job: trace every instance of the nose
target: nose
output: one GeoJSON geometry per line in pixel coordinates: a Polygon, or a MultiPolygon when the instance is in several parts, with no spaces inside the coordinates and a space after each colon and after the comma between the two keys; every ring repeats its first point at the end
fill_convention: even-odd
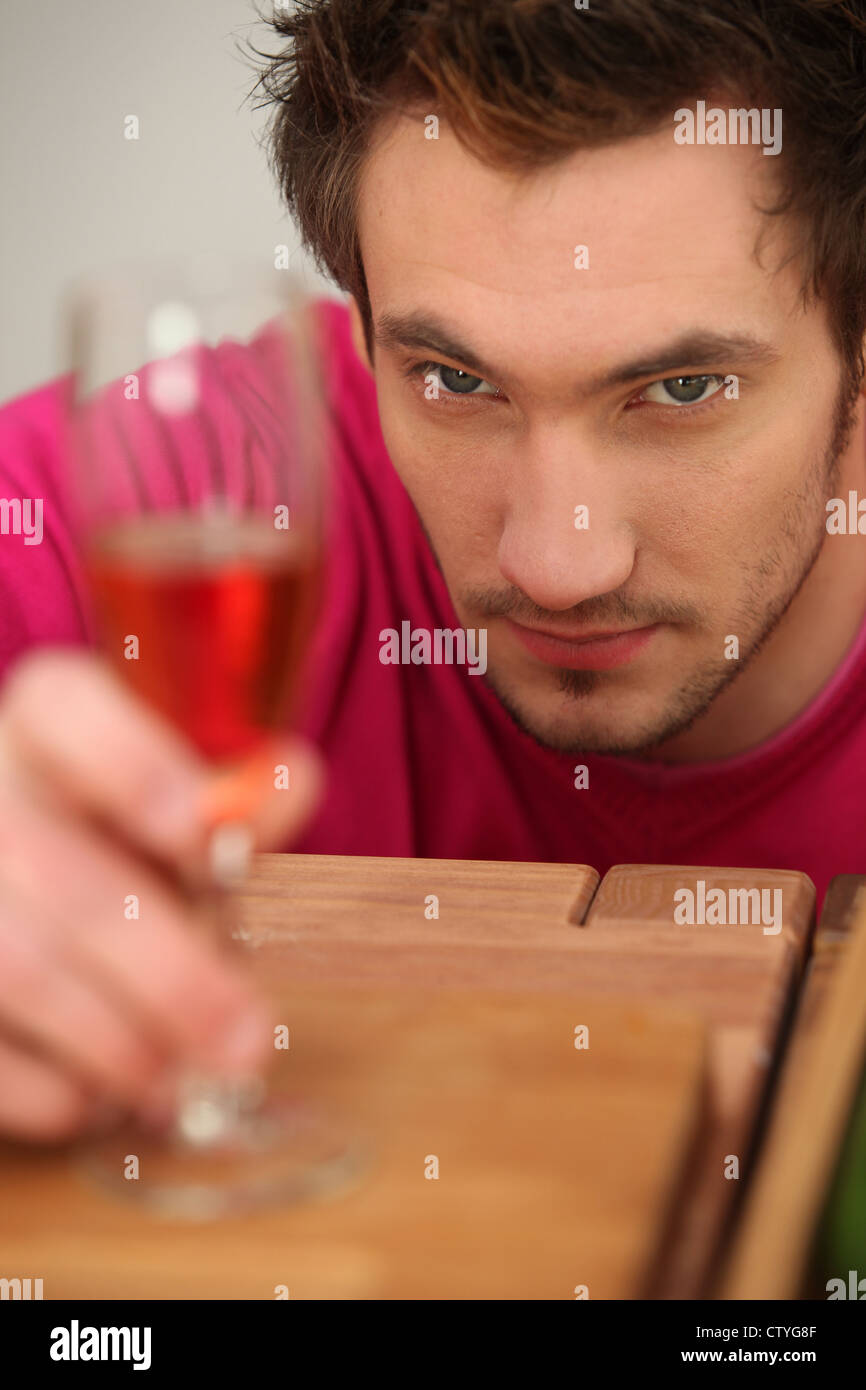
{"type": "Polygon", "coordinates": [[[505,518],[497,556],[502,576],[539,606],[550,611],[567,610],[590,598],[615,591],[627,582],[635,564],[636,546],[632,525],[621,514],[609,459],[592,448],[589,441],[575,438],[575,431],[553,426],[524,439],[508,480],[505,518]]]}

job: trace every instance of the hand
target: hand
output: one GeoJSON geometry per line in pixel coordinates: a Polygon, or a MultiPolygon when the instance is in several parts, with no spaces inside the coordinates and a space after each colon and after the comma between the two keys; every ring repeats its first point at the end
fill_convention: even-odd
{"type": "MultiPolygon", "coordinates": [[[[148,1113],[163,1096],[166,1078],[178,1064],[245,1071],[261,1063],[269,1048],[268,1027],[243,963],[200,930],[201,917],[183,883],[201,877],[206,861],[208,807],[225,798],[225,786],[181,737],[130,694],[96,656],[55,649],[26,656],[13,668],[0,696],[0,1132],[26,1140],[63,1140],[94,1124],[108,1105],[148,1113]],[[137,898],[139,917],[128,917],[130,894],[137,898]]],[[[290,789],[274,791],[259,803],[252,821],[258,848],[275,847],[299,832],[317,805],[323,778],[321,760],[309,744],[289,738],[273,759],[290,767],[290,789]]]]}

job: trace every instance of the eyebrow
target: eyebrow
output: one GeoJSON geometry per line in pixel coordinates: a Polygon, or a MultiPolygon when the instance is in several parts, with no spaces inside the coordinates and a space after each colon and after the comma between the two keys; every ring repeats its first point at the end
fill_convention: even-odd
{"type": "MultiPolygon", "coordinates": [[[[660,348],[629,360],[591,379],[584,390],[588,394],[648,377],[674,373],[686,366],[696,369],[719,366],[723,361],[763,365],[778,361],[781,354],[773,345],[749,334],[708,332],[704,330],[691,330],[660,348]]],[[[406,314],[385,313],[374,326],[374,340],[387,351],[400,347],[429,352],[459,361],[474,374],[492,382],[507,385],[507,375],[484,361],[468,343],[460,341],[449,328],[433,316],[414,312],[406,314]]]]}

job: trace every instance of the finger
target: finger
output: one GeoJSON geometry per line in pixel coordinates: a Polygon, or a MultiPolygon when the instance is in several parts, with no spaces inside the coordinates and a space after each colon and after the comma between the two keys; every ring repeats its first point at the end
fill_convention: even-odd
{"type": "Polygon", "coordinates": [[[45,1059],[29,1054],[0,1034],[0,1131],[20,1139],[35,1142],[67,1139],[87,1124],[93,1114],[93,1100],[79,1084],[45,1059]]]}
{"type": "Polygon", "coordinates": [[[7,893],[0,916],[0,1011],[5,1031],[10,1031],[34,1052],[59,1061],[78,1080],[119,1102],[131,1102],[157,1089],[167,1058],[143,1029],[133,1027],[118,1009],[116,1001],[106,1001],[85,977],[68,969],[56,951],[52,952],[41,934],[28,929],[16,913],[7,893]]]}
{"type": "Polygon", "coordinates": [[[42,651],[17,663],[4,687],[4,714],[0,743],[0,769],[4,768],[11,786],[28,795],[40,781],[50,799],[60,796],[68,804],[114,824],[126,838],[170,864],[179,865],[198,851],[202,839],[201,802],[208,769],[176,731],[129,694],[109,669],[91,655],[61,650],[42,651]]]}
{"type": "Polygon", "coordinates": [[[0,863],[0,900],[11,902],[31,932],[44,936],[46,952],[58,955],[60,968],[81,974],[135,1028],[153,1037],[154,1045],[171,1056],[242,1068],[260,1059],[264,1049],[262,1011],[251,981],[248,965],[222,948],[216,934],[206,935],[201,919],[169,884],[145,864],[101,838],[93,828],[23,804],[18,806],[14,826],[2,815],[7,852],[0,863]]]}

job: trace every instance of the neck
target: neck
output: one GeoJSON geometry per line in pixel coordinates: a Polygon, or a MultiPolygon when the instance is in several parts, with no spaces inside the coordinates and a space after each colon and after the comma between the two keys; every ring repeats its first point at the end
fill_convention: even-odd
{"type": "MultiPolygon", "coordinates": [[[[825,535],[824,547],[802,587],[762,649],[738,678],[722,691],[709,710],[692,727],[651,752],[650,759],[674,763],[709,760],[735,756],[766,741],[803,711],[832,677],[855,640],[866,611],[866,542],[861,535],[825,535]]],[[[849,489],[863,496],[866,453],[866,420],[861,402],[848,446],[840,462],[836,495],[847,500],[849,489]]]]}

